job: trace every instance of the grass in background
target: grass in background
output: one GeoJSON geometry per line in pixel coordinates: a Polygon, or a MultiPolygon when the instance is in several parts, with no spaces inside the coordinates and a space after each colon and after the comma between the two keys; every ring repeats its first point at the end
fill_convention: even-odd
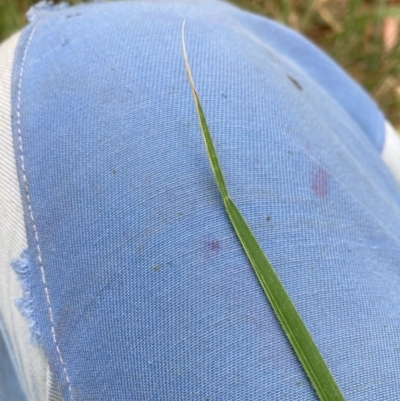
{"type": "MultiPolygon", "coordinates": [[[[327,52],[353,76],[372,95],[396,128],[400,130],[400,46],[397,42],[396,30],[400,28],[400,0],[229,0],[233,3],[251,11],[276,19],[303,33],[327,52]]],[[[13,32],[21,28],[26,22],[24,15],[31,5],[37,1],[31,0],[0,0],[0,42],[13,32]]],[[[80,0],[70,0],[69,3],[76,3],[80,0]]]]}
{"type": "Polygon", "coordinates": [[[0,0],[0,42],[2,41],[12,33],[24,25],[25,21],[23,12],[28,8],[26,4],[22,4],[26,2],[25,0],[21,0],[21,4],[17,4],[14,0],[0,0]]]}

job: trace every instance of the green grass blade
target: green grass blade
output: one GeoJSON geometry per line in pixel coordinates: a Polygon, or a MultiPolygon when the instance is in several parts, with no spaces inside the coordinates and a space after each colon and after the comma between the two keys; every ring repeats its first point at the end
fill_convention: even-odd
{"type": "Polygon", "coordinates": [[[329,369],[295,307],[285,290],[279,278],[263,252],[254,235],[234,203],[230,197],[217,156],[206,120],[192,76],[184,41],[184,23],[182,29],[182,44],[186,68],[194,97],[204,141],[207,149],[209,159],[228,215],[234,229],[252,265],[264,291],[282,327],[319,397],[323,401],[344,401],[344,398],[329,369]]]}

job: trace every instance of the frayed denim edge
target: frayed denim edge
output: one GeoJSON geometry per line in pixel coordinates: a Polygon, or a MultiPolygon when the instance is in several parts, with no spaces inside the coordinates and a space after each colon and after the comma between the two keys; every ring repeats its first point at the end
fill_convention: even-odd
{"type": "Polygon", "coordinates": [[[14,300],[14,302],[22,315],[29,320],[30,334],[30,343],[39,348],[41,344],[41,333],[40,333],[34,311],[33,301],[31,293],[31,289],[30,278],[32,270],[32,264],[30,260],[28,249],[25,249],[19,258],[11,260],[11,265],[18,276],[20,280],[23,292],[23,297],[14,300]]]}

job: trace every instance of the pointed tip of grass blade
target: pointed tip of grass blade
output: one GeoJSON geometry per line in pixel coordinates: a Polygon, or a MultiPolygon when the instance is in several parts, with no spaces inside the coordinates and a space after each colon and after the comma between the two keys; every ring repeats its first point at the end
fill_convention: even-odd
{"type": "Polygon", "coordinates": [[[193,91],[194,95],[198,98],[197,90],[196,89],[192,75],[190,67],[186,49],[185,40],[185,30],[186,20],[184,20],[182,26],[182,46],[185,64],[186,69],[189,79],[192,91],[193,91]]]}
{"type": "Polygon", "coordinates": [[[186,69],[194,98],[196,108],[197,112],[199,118],[200,126],[210,163],[224,202],[229,198],[229,194],[226,186],[221,167],[219,163],[214,145],[211,136],[205,116],[202,108],[200,100],[192,75],[191,70],[188,59],[185,43],[184,33],[185,25],[185,19],[182,26],[182,46],[186,69]]]}

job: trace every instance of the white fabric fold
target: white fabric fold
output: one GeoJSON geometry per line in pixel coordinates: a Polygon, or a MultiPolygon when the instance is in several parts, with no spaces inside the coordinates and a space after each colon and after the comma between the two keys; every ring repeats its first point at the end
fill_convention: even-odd
{"type": "Polygon", "coordinates": [[[386,121],[385,124],[385,141],[382,153],[382,157],[384,161],[393,175],[400,187],[400,137],[393,127],[390,123],[386,121]]]}
{"type": "Polygon", "coordinates": [[[11,260],[19,258],[23,250],[27,248],[27,239],[23,214],[23,209],[16,165],[11,122],[11,92],[13,63],[20,36],[19,32],[0,45],[0,315],[2,323],[2,333],[23,389],[29,401],[40,401],[47,400],[47,376],[48,364],[41,350],[29,343],[30,332],[28,319],[23,317],[15,305],[14,300],[23,296],[21,283],[11,265],[11,260]]]}

